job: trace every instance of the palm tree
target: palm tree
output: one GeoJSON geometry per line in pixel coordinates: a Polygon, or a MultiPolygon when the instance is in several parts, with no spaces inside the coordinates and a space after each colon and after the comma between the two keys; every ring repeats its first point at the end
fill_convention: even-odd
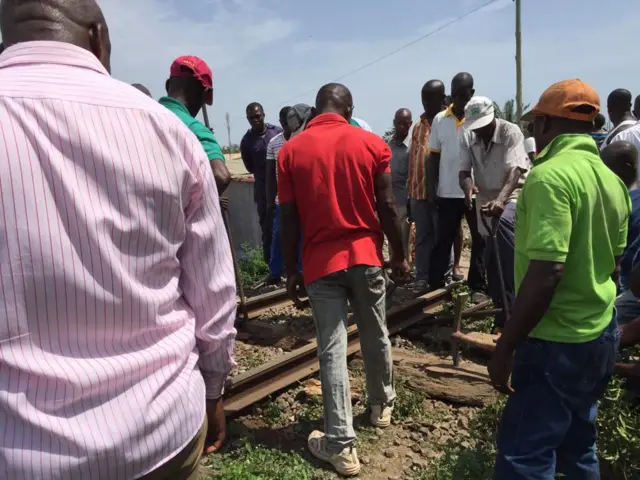
{"type": "MultiPolygon", "coordinates": [[[[517,123],[516,114],[516,104],[514,99],[509,99],[511,100],[507,100],[502,108],[496,103],[494,101],[494,106],[496,117],[513,123],[517,123]]],[[[530,104],[526,104],[522,108],[523,115],[527,113],[530,108],[530,104]]]]}
{"type": "Polygon", "coordinates": [[[395,134],[395,126],[393,125],[384,133],[382,138],[387,142],[391,140],[395,134]]]}

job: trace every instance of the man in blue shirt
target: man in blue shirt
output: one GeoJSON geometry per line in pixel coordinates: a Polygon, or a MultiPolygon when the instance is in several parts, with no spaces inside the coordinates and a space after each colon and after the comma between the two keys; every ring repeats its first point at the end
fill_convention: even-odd
{"type": "Polygon", "coordinates": [[[248,172],[254,175],[254,200],[257,206],[258,215],[262,233],[263,255],[265,260],[268,264],[270,260],[272,233],[272,225],[267,214],[266,171],[266,157],[268,144],[275,136],[282,132],[281,128],[265,122],[265,114],[262,106],[255,102],[247,105],[246,112],[247,119],[251,127],[243,137],[240,146],[242,160],[248,172]]]}
{"type": "Polygon", "coordinates": [[[640,191],[637,184],[637,170],[638,152],[634,145],[625,141],[618,141],[610,144],[601,151],[601,157],[606,165],[623,181],[629,190],[632,206],[628,229],[627,245],[620,262],[619,295],[616,301],[616,307],[619,324],[627,324],[636,318],[640,317],[640,305],[629,287],[629,278],[633,269],[640,263],[640,221],[640,191]]]}

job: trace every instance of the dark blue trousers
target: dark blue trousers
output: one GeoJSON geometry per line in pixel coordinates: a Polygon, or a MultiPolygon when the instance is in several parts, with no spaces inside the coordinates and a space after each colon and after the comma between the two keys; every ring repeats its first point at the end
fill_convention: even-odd
{"type": "Polygon", "coordinates": [[[557,472],[562,474],[569,480],[600,480],[599,464],[596,452],[596,428],[597,402],[602,396],[612,375],[619,344],[618,326],[615,318],[597,339],[586,343],[570,344],[530,339],[516,350],[512,375],[512,384],[515,391],[508,399],[501,421],[498,434],[498,452],[493,480],[553,480],[557,472]]]}

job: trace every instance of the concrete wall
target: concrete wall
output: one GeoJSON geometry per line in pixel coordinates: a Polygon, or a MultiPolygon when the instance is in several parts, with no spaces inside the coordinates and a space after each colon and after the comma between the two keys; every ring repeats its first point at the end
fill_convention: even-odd
{"type": "Polygon", "coordinates": [[[253,197],[253,176],[233,176],[231,183],[223,195],[229,198],[229,222],[235,249],[238,255],[242,257],[242,246],[247,244],[254,248],[261,250],[262,248],[261,230],[256,207],[253,197]]]}

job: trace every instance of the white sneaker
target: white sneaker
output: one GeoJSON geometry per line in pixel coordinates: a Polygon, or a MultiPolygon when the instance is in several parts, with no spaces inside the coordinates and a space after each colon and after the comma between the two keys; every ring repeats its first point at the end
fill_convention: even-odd
{"type": "Polygon", "coordinates": [[[311,453],[317,458],[323,461],[330,463],[341,476],[356,476],[360,471],[360,464],[355,447],[348,447],[339,453],[331,453],[328,449],[325,434],[319,431],[313,431],[308,438],[308,446],[311,453]]]}
{"type": "Polygon", "coordinates": [[[371,405],[371,409],[370,420],[373,426],[381,428],[387,428],[391,423],[393,408],[392,406],[382,405],[371,405]]]}

